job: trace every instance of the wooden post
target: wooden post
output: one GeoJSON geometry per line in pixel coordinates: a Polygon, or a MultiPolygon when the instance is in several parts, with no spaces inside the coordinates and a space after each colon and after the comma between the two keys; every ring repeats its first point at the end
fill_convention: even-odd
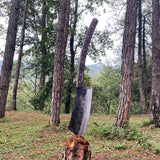
{"type": "Polygon", "coordinates": [[[78,135],[76,136],[70,136],[66,141],[62,157],[62,160],[91,160],[91,152],[90,148],[89,143],[83,136],[78,136],[78,135]]]}

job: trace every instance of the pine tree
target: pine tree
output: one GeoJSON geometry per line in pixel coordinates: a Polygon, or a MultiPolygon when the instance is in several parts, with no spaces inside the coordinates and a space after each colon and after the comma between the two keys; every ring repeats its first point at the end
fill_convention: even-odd
{"type": "Polygon", "coordinates": [[[68,32],[69,16],[70,4],[70,0],[61,0],[60,5],[58,18],[58,22],[56,40],[55,52],[54,63],[54,74],[53,78],[52,97],[52,101],[51,106],[52,104],[51,111],[50,124],[53,125],[58,125],[60,122],[60,113],[61,101],[63,84],[64,66],[65,57],[65,53],[67,42],[68,32]]]}
{"type": "Polygon", "coordinates": [[[27,10],[28,4],[28,0],[25,0],[25,6],[23,14],[23,21],[21,35],[21,39],[19,53],[17,64],[16,71],[16,73],[14,82],[13,91],[11,103],[11,109],[13,110],[17,110],[16,104],[17,94],[18,83],[20,71],[21,66],[21,62],[23,51],[23,46],[25,37],[25,33],[26,19],[27,10]]]}
{"type": "Polygon", "coordinates": [[[0,79],[0,118],[4,117],[5,115],[5,110],[7,98],[9,86],[11,74],[13,63],[13,59],[15,48],[16,41],[17,29],[19,16],[20,6],[20,0],[11,0],[11,8],[9,20],[8,27],[7,35],[6,40],[5,51],[3,59],[3,62],[1,70],[0,79]]]}
{"type": "Polygon", "coordinates": [[[114,126],[118,127],[125,127],[125,125],[128,125],[128,121],[129,121],[131,107],[132,97],[133,78],[133,74],[134,54],[135,40],[136,32],[137,12],[137,0],[127,0],[127,5],[125,18],[125,22],[123,38],[122,56],[121,77],[121,81],[120,92],[119,103],[116,115],[114,126]]]}
{"type": "Polygon", "coordinates": [[[159,0],[152,0],[153,11],[152,16],[152,85],[150,101],[150,119],[152,120],[156,127],[160,127],[160,32],[159,23],[160,13],[159,11],[160,7],[159,0]]]}

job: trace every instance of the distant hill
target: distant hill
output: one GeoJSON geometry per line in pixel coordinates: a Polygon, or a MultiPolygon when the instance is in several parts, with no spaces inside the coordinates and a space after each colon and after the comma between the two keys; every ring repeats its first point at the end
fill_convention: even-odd
{"type": "MultiPolygon", "coordinates": [[[[94,73],[98,73],[102,71],[103,69],[103,64],[101,63],[95,63],[97,64],[87,65],[87,67],[89,70],[89,74],[91,77],[94,73]]],[[[2,60],[0,60],[0,69],[1,71],[2,64],[2,60]]]]}
{"type": "Polygon", "coordinates": [[[91,76],[95,73],[97,72],[98,73],[102,71],[103,69],[103,64],[101,63],[95,63],[97,64],[87,65],[87,67],[89,70],[89,75],[91,76]]]}

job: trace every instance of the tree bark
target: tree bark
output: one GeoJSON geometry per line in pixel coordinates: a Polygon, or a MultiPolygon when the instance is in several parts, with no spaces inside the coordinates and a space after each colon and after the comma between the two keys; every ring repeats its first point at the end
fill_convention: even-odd
{"type": "Polygon", "coordinates": [[[145,17],[144,15],[143,24],[143,72],[144,86],[143,84],[144,88],[144,92],[146,104],[147,107],[147,67],[146,56],[146,52],[145,37],[145,25],[146,19],[145,21],[145,17]]]}
{"type": "Polygon", "coordinates": [[[19,14],[20,6],[20,0],[11,0],[11,8],[9,20],[8,27],[7,35],[6,39],[5,54],[4,52],[3,62],[1,70],[0,79],[0,118],[3,118],[5,115],[5,110],[7,98],[9,86],[11,74],[13,63],[13,59],[15,48],[16,40],[17,30],[19,14]]]}
{"type": "Polygon", "coordinates": [[[128,123],[130,115],[131,106],[132,98],[133,76],[133,72],[134,56],[135,39],[136,33],[137,11],[137,0],[127,0],[127,4],[125,20],[125,25],[123,37],[122,57],[121,72],[121,81],[120,92],[119,103],[116,115],[114,126],[118,127],[124,127],[129,124],[128,123]]]}
{"type": "Polygon", "coordinates": [[[90,148],[89,143],[83,136],[70,136],[66,141],[62,158],[62,160],[91,160],[91,152],[90,148]]]}
{"type": "Polygon", "coordinates": [[[13,91],[11,103],[11,109],[16,111],[17,109],[16,105],[17,91],[19,77],[21,65],[21,61],[23,52],[23,46],[25,37],[25,33],[26,19],[27,10],[28,4],[28,0],[25,0],[25,6],[23,14],[23,21],[21,35],[21,39],[19,53],[17,65],[16,70],[15,78],[14,82],[13,91]]]}
{"type": "Polygon", "coordinates": [[[74,73],[75,69],[74,67],[75,55],[76,53],[74,49],[74,39],[76,30],[77,20],[78,12],[77,14],[78,10],[78,0],[75,0],[75,8],[73,18],[74,18],[73,21],[73,27],[71,23],[71,28],[70,43],[70,52],[71,56],[70,69],[70,76],[71,74],[69,81],[69,83],[67,87],[67,94],[65,106],[65,113],[67,113],[68,114],[70,110],[71,95],[73,86],[74,73]]]}
{"type": "MultiPolygon", "coordinates": [[[[42,59],[45,55],[46,57],[46,48],[45,44],[46,38],[46,32],[44,31],[46,27],[46,7],[45,9],[46,5],[46,0],[43,0],[42,15],[42,36],[41,45],[41,49],[42,59]]],[[[42,62],[41,66],[42,64],[41,68],[40,81],[39,86],[39,90],[40,92],[43,87],[45,82],[45,76],[44,69],[45,71],[45,66],[42,62]]]]}
{"type": "Polygon", "coordinates": [[[143,84],[143,72],[142,57],[142,11],[141,11],[142,9],[141,0],[138,0],[139,8],[138,20],[139,24],[138,33],[138,66],[139,82],[139,86],[140,96],[141,110],[141,114],[146,114],[147,110],[146,105],[146,103],[143,84]]]}
{"type": "MultiPolygon", "coordinates": [[[[39,85],[39,94],[40,94],[42,89],[43,89],[45,82],[45,65],[43,61],[43,60],[45,57],[47,53],[46,48],[46,30],[45,32],[46,26],[46,15],[47,17],[46,8],[46,0],[43,0],[42,15],[42,30],[41,45],[41,61],[42,59],[41,68],[40,78],[39,85]]],[[[40,103],[38,104],[37,109],[41,111],[43,111],[44,107],[44,103],[42,102],[40,103]]],[[[40,100],[38,101],[40,102],[40,100]]]]}
{"type": "Polygon", "coordinates": [[[150,119],[152,120],[156,127],[160,127],[160,37],[159,28],[160,30],[159,21],[160,15],[159,8],[160,10],[159,4],[159,0],[152,0],[153,13],[152,14],[152,85],[150,101],[150,119]]]}
{"type": "Polygon", "coordinates": [[[50,122],[51,125],[58,125],[60,122],[60,114],[61,100],[63,84],[64,67],[65,53],[67,43],[68,31],[69,16],[70,4],[70,0],[61,0],[60,5],[59,13],[58,18],[58,22],[56,40],[55,52],[54,63],[54,74],[53,78],[52,97],[52,102],[50,122]]]}

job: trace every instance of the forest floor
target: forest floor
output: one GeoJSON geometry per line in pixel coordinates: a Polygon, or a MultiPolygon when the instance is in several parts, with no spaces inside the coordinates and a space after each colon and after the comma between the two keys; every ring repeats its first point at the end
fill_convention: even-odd
{"type": "MultiPolygon", "coordinates": [[[[74,135],[67,128],[70,119],[70,115],[61,114],[61,124],[57,127],[51,127],[49,124],[49,116],[38,112],[19,112],[7,111],[5,119],[0,119],[0,160],[57,160],[61,159],[65,141],[70,135],[74,135]]],[[[112,127],[113,121],[114,123],[115,116],[97,115],[91,115],[90,118],[87,130],[85,135],[85,139],[89,141],[92,152],[92,160],[138,160],[160,160],[160,128],[155,128],[154,125],[149,123],[149,119],[147,115],[139,116],[131,116],[130,121],[130,127],[127,129],[116,129],[112,127]]]]}

